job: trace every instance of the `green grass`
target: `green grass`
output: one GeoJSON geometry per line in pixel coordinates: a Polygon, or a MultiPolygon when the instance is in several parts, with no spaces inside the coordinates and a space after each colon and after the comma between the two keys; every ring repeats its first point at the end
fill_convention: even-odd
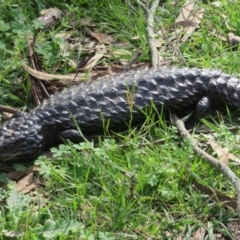
{"type": "MultiPolygon", "coordinates": [[[[97,145],[87,141],[76,145],[69,143],[52,149],[55,161],[42,156],[34,163],[42,168],[38,175],[39,184],[34,193],[23,195],[14,190],[15,183],[6,179],[6,173],[0,173],[0,180],[6,188],[0,189],[0,239],[95,239],[105,240],[126,239],[191,239],[199,228],[205,229],[205,239],[215,239],[215,233],[219,232],[233,239],[227,227],[228,223],[237,218],[236,211],[196,188],[196,182],[205,186],[220,191],[230,197],[235,197],[234,187],[223,175],[207,164],[193,152],[192,147],[180,138],[176,129],[160,115],[156,122],[153,113],[148,116],[143,128],[136,130],[130,129],[124,134],[113,135],[104,139],[100,138],[97,145]],[[155,142],[160,139],[164,139],[159,143],[155,142]]],[[[34,21],[42,9],[55,6],[68,10],[69,14],[53,29],[39,33],[35,50],[40,54],[45,71],[63,74],[74,72],[59,55],[59,40],[54,35],[71,27],[77,37],[84,27],[78,25],[80,19],[86,17],[90,18],[96,30],[114,36],[123,43],[122,48],[131,54],[117,55],[113,53],[120,47],[112,43],[110,57],[101,62],[105,64],[115,63],[122,59],[129,60],[136,51],[142,49],[142,54],[138,62],[148,61],[151,59],[146,31],[146,14],[137,1],[104,0],[94,1],[47,1],[38,1],[34,4],[12,0],[1,3],[0,14],[0,104],[8,105],[24,109],[33,104],[29,94],[30,88],[27,75],[21,68],[22,62],[28,62],[28,50],[25,37],[33,35],[37,27],[34,21]]],[[[239,4],[221,0],[222,7],[216,8],[205,0],[204,4],[199,1],[198,6],[204,8],[205,13],[199,28],[190,37],[188,41],[178,46],[183,57],[175,54],[172,48],[163,53],[165,58],[173,60],[172,65],[183,66],[182,57],[190,67],[211,68],[221,69],[226,72],[236,74],[240,72],[239,57],[240,51],[231,49],[228,43],[218,39],[217,34],[225,36],[231,31],[238,36],[240,31],[239,4]]],[[[196,132],[195,135],[204,150],[213,155],[213,150],[205,143],[212,138],[235,155],[239,156],[239,129],[229,130],[230,126],[236,126],[239,122],[239,112],[218,114],[214,113],[206,118],[202,124],[207,133],[196,132]]],[[[182,1],[174,5],[169,1],[164,1],[157,12],[156,31],[161,26],[166,27],[173,24],[181,8],[182,1]]],[[[239,176],[240,171],[238,163],[229,164],[239,176]]],[[[21,165],[15,165],[14,169],[26,167],[21,165]]],[[[74,60],[78,54],[73,52],[74,60]]]]}

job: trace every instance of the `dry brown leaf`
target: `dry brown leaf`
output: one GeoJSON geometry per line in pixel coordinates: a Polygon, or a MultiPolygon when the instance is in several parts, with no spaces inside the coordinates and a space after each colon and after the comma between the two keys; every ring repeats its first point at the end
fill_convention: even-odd
{"type": "MultiPolygon", "coordinates": [[[[25,64],[23,64],[23,68],[31,75],[36,78],[43,80],[49,81],[54,80],[59,80],[63,82],[64,84],[68,84],[69,83],[74,79],[75,75],[75,74],[60,75],[56,74],[50,74],[38,71],[25,64]]],[[[88,77],[87,77],[85,73],[79,73],[77,77],[76,76],[75,81],[82,81],[90,78],[88,77]]]]}
{"type": "Polygon", "coordinates": [[[175,23],[178,22],[189,20],[190,17],[192,12],[194,9],[195,5],[194,1],[190,0],[187,0],[184,5],[183,5],[180,13],[177,18],[176,17],[175,23]]]}
{"type": "Polygon", "coordinates": [[[229,159],[236,162],[240,163],[240,159],[234,155],[230,153],[228,155],[228,159],[229,159]]]}
{"type": "Polygon", "coordinates": [[[116,42],[116,39],[112,36],[102,33],[100,33],[92,32],[92,31],[88,29],[87,32],[90,35],[96,39],[100,44],[102,43],[106,43],[108,44],[116,42]]]}
{"type": "Polygon", "coordinates": [[[210,146],[211,144],[212,149],[213,149],[220,159],[220,161],[226,164],[227,166],[228,164],[228,152],[229,152],[228,148],[224,147],[223,147],[214,141],[212,140],[210,140],[207,142],[210,146]]]}
{"type": "Polygon", "coordinates": [[[38,166],[32,166],[27,168],[26,167],[25,171],[16,171],[12,172],[7,175],[10,180],[16,180],[20,179],[17,183],[14,189],[24,194],[28,193],[29,192],[34,189],[38,185],[37,178],[33,177],[34,176],[34,172],[38,172],[42,169],[38,166]]]}
{"type": "Polygon", "coordinates": [[[84,70],[84,71],[92,69],[98,62],[107,52],[107,50],[104,44],[99,44],[95,46],[96,51],[94,55],[89,59],[88,60],[85,65],[86,66],[81,66],[80,70],[84,70]]]}
{"type": "Polygon", "coordinates": [[[30,173],[27,175],[16,183],[18,184],[16,185],[15,190],[20,191],[21,191],[31,184],[31,183],[33,179],[33,173],[30,173]]]}
{"type": "MultiPolygon", "coordinates": [[[[191,0],[187,0],[184,5],[183,4],[182,10],[176,20],[175,23],[176,24],[180,22],[184,22],[189,21],[195,24],[195,26],[190,26],[185,28],[184,31],[184,35],[181,39],[181,42],[185,42],[188,38],[194,31],[200,23],[202,19],[204,10],[202,9],[195,11],[195,5],[194,1],[191,0]]],[[[181,32],[182,34],[182,31],[181,32]]]]}
{"type": "Polygon", "coordinates": [[[169,27],[169,30],[172,31],[176,29],[176,27],[180,26],[184,28],[191,27],[199,27],[199,25],[198,25],[194,22],[193,21],[185,20],[186,21],[181,21],[177,22],[169,27]]]}
{"type": "Polygon", "coordinates": [[[235,47],[239,45],[240,39],[240,37],[233,34],[234,33],[229,33],[228,36],[228,40],[231,45],[231,46],[235,47]]]}
{"type": "Polygon", "coordinates": [[[33,172],[40,171],[40,168],[35,166],[33,166],[26,168],[25,171],[15,171],[7,174],[7,177],[11,180],[17,180],[21,178],[23,176],[33,172]]]}
{"type": "MultiPolygon", "coordinates": [[[[197,12],[195,9],[195,5],[194,1],[188,0],[187,0],[183,6],[181,11],[179,15],[176,19],[174,24],[167,28],[166,31],[171,31],[173,32],[173,36],[169,38],[169,36],[167,41],[172,43],[180,41],[185,42],[188,38],[194,31],[197,27],[198,28],[200,23],[203,16],[203,9],[199,9],[197,12]],[[179,29],[175,28],[179,26],[183,27],[179,29]]],[[[163,29],[161,29],[156,33],[155,37],[156,41],[155,43],[157,47],[161,49],[162,53],[163,52],[167,49],[166,48],[161,46],[166,43],[166,37],[162,36],[167,36],[163,29]]]]}
{"type": "Polygon", "coordinates": [[[225,162],[223,163],[228,164],[228,160],[230,160],[234,161],[238,163],[240,163],[240,159],[234,155],[230,153],[229,152],[228,148],[224,147],[224,148],[219,145],[219,144],[212,140],[209,140],[207,143],[211,145],[212,148],[216,153],[220,159],[220,161],[225,162]]]}
{"type": "Polygon", "coordinates": [[[89,31],[88,32],[89,34],[96,39],[99,43],[103,43],[107,37],[107,35],[102,33],[96,33],[89,31]]]}
{"type": "Polygon", "coordinates": [[[40,21],[43,23],[45,29],[49,28],[56,24],[58,20],[64,16],[64,13],[62,11],[57,8],[48,8],[50,9],[46,9],[42,10],[40,14],[43,15],[40,17],[36,19],[40,21]]]}
{"type": "MultiPolygon", "coordinates": [[[[2,116],[1,120],[1,124],[2,123],[5,121],[9,120],[13,115],[12,113],[8,113],[8,112],[1,111],[2,116]]],[[[18,112],[20,111],[15,111],[18,112]]]]}
{"type": "Polygon", "coordinates": [[[206,233],[206,231],[203,227],[199,227],[193,234],[191,238],[189,239],[192,240],[203,240],[206,233]]]}
{"type": "Polygon", "coordinates": [[[31,183],[20,191],[23,195],[24,194],[28,193],[37,187],[37,183],[35,182],[33,182],[31,183]]]}

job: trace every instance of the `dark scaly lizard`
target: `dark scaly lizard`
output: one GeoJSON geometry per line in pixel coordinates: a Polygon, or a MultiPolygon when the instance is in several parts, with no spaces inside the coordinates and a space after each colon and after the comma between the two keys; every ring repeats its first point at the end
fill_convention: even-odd
{"type": "Polygon", "coordinates": [[[131,71],[113,76],[100,78],[95,81],[83,83],[62,91],[51,96],[40,105],[25,115],[21,114],[14,115],[11,119],[4,123],[0,129],[0,162],[10,160],[14,161],[27,160],[32,160],[39,156],[44,149],[53,145],[59,137],[75,140],[79,138],[73,118],[76,120],[82,132],[86,136],[99,134],[103,134],[103,121],[110,121],[109,129],[116,131],[128,121],[131,115],[136,122],[140,122],[144,120],[141,110],[153,103],[158,108],[165,107],[163,109],[177,111],[196,109],[194,117],[197,120],[203,117],[211,105],[227,104],[231,107],[240,107],[240,84],[239,79],[218,70],[178,68],[162,68],[160,69],[154,69],[131,71]]]}

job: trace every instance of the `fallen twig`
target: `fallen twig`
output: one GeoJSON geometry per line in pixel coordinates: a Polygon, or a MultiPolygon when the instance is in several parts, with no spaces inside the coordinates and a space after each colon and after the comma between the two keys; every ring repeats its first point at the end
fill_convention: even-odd
{"type": "Polygon", "coordinates": [[[12,108],[1,105],[0,106],[0,112],[4,112],[8,113],[15,114],[18,112],[19,112],[19,110],[12,108]]]}
{"type": "Polygon", "coordinates": [[[158,0],[154,0],[149,11],[148,10],[147,25],[147,29],[149,42],[151,54],[152,66],[154,67],[158,67],[159,63],[159,57],[157,48],[155,43],[154,28],[154,17],[155,13],[160,1],[158,0]]]}
{"type": "Polygon", "coordinates": [[[240,180],[232,170],[225,164],[221,162],[204,151],[198,147],[198,145],[196,141],[192,139],[191,135],[189,133],[186,129],[183,122],[177,118],[176,114],[172,114],[171,118],[173,122],[178,129],[183,139],[184,139],[188,140],[191,144],[195,152],[200,156],[204,157],[205,161],[224,174],[231,182],[234,186],[237,194],[237,211],[238,217],[240,220],[240,180]]]}

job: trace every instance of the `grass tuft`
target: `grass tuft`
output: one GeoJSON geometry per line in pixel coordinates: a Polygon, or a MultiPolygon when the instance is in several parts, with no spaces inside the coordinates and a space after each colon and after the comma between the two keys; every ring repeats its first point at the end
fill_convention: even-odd
{"type": "MultiPolygon", "coordinates": [[[[165,118],[165,114],[152,106],[144,112],[147,121],[141,126],[130,126],[125,133],[105,134],[110,136],[99,138],[97,143],[86,141],[79,144],[67,143],[51,149],[55,162],[42,155],[34,164],[40,167],[38,178],[39,185],[33,193],[23,195],[15,190],[16,183],[8,179],[5,173],[0,173],[0,182],[7,187],[0,189],[0,238],[33,239],[97,239],[104,240],[127,239],[192,239],[202,232],[205,239],[217,239],[218,234],[229,239],[235,239],[228,224],[237,217],[235,210],[219,199],[218,191],[234,199],[234,190],[229,181],[195,154],[189,144],[180,139],[176,129],[165,118]],[[204,190],[212,189],[216,194],[209,195],[204,190]]],[[[35,49],[41,59],[43,68],[50,73],[64,74],[75,71],[68,65],[68,61],[59,54],[61,41],[56,34],[71,28],[76,37],[85,27],[81,20],[89,17],[96,31],[113,36],[122,43],[121,47],[117,44],[111,44],[108,58],[103,59],[101,65],[130,60],[135,52],[141,49],[142,53],[139,62],[151,60],[146,30],[146,14],[138,1],[111,0],[107,1],[52,1],[39,0],[32,2],[10,0],[1,2],[0,15],[0,63],[0,104],[14,106],[24,110],[31,105],[29,77],[21,69],[22,63],[29,61],[26,38],[33,35],[39,26],[35,20],[43,9],[50,7],[58,7],[69,12],[53,29],[39,32],[35,49]]],[[[192,33],[188,41],[177,45],[182,56],[176,54],[176,48],[169,47],[160,54],[167,60],[171,60],[173,65],[183,66],[182,57],[190,67],[223,69],[223,71],[236,74],[240,72],[239,55],[239,47],[233,48],[218,36],[226,36],[230,31],[239,36],[239,5],[237,1],[232,2],[221,0],[221,7],[215,7],[209,0],[203,3],[197,2],[197,8],[204,8],[204,16],[197,30],[192,33]]],[[[214,155],[214,151],[206,142],[213,139],[237,157],[239,154],[239,131],[238,127],[239,113],[227,108],[225,113],[214,113],[202,120],[202,125],[194,135],[201,144],[201,148],[214,155]]],[[[181,9],[183,1],[174,4],[170,1],[164,1],[158,9],[155,26],[157,31],[167,28],[173,24],[181,9]]],[[[239,163],[233,161],[228,164],[239,174],[239,163]]],[[[85,53],[73,51],[71,57],[80,59],[85,53]]],[[[170,34],[164,37],[171,47],[170,34]]],[[[16,170],[23,166],[15,165],[16,170]]]]}

